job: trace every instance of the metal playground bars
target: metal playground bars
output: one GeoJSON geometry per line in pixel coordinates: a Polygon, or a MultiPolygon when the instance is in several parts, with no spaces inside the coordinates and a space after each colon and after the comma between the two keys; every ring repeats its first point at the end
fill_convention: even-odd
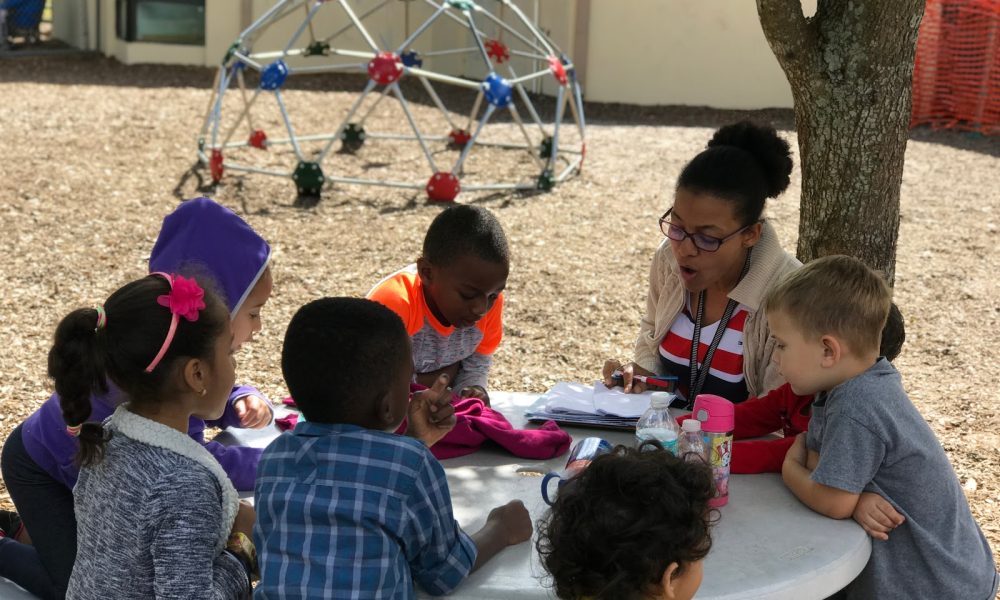
{"type": "MultiPolygon", "coordinates": [[[[214,183],[220,181],[226,171],[274,175],[293,179],[299,195],[319,195],[325,184],[356,184],[425,190],[430,201],[452,202],[461,191],[548,190],[580,171],[585,156],[585,122],[580,88],[572,62],[512,0],[280,0],[237,37],[220,64],[198,140],[198,159],[208,166],[214,183]],[[286,85],[289,77],[317,73],[358,73],[367,77],[360,92],[344,116],[318,119],[326,123],[301,123],[296,121],[286,85]],[[380,143],[412,147],[414,160],[428,165],[422,175],[411,159],[380,174],[379,169],[360,169],[349,164],[380,143]],[[376,31],[372,21],[383,20],[398,13],[391,5],[402,5],[404,28],[394,45],[376,31]],[[480,170],[510,175],[511,181],[486,180],[480,171],[475,176],[465,176],[470,156],[485,152],[483,163],[495,166],[509,157],[511,165],[480,170]],[[555,101],[547,103],[551,119],[543,119],[529,93],[547,86],[555,101]],[[436,122],[413,111],[413,89],[422,90],[423,101],[440,120],[436,122]],[[406,78],[419,82],[420,88],[410,88],[410,100],[400,84],[406,78]],[[269,123],[258,114],[265,104],[276,108],[269,123]],[[448,109],[445,99],[472,110],[463,114],[448,109]],[[395,119],[374,117],[387,109],[396,111],[395,119]],[[424,13],[411,30],[411,19],[419,7],[424,13]],[[265,126],[284,130],[281,137],[265,131],[265,126]],[[509,112],[509,120],[497,122],[496,115],[509,112]],[[394,131],[379,130],[387,124],[400,126],[394,131]],[[465,42],[465,47],[448,47],[448,43],[465,42]]],[[[399,151],[389,151],[389,162],[399,164],[399,151]]]]}

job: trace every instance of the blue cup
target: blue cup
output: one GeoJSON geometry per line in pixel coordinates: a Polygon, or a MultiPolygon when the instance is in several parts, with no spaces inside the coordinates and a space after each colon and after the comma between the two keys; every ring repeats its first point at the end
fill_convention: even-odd
{"type": "Polygon", "coordinates": [[[567,463],[563,470],[550,472],[545,475],[541,483],[541,493],[544,501],[551,506],[555,501],[549,497],[549,483],[554,479],[560,480],[557,487],[562,485],[567,481],[581,472],[597,457],[612,452],[612,445],[607,440],[597,437],[587,437],[575,444],[570,451],[567,463]]]}

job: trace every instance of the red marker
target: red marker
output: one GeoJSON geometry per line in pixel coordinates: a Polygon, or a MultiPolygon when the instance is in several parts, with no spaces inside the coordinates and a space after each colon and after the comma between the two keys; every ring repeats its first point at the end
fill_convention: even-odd
{"type": "MultiPolygon", "coordinates": [[[[674,391],[677,384],[677,377],[673,376],[650,376],[635,374],[632,378],[645,384],[652,387],[664,388],[667,391],[674,391]]],[[[623,383],[624,379],[621,370],[615,370],[610,377],[617,383],[623,383]]]]}

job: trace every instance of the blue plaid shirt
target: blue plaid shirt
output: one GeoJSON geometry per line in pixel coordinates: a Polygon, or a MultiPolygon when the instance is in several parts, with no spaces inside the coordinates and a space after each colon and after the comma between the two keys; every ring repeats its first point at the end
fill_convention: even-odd
{"type": "Polygon", "coordinates": [[[264,599],[308,598],[395,599],[415,598],[414,580],[431,594],[448,594],[468,575],[477,555],[475,545],[454,520],[448,486],[443,468],[423,444],[411,438],[349,425],[299,422],[293,431],[284,433],[265,449],[258,467],[255,494],[257,520],[254,532],[262,576],[254,597],[264,599]]]}

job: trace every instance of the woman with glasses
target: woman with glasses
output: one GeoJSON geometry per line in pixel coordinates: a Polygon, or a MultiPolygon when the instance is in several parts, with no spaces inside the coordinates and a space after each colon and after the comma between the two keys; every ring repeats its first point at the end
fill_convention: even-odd
{"type": "Polygon", "coordinates": [[[787,188],[792,165],[789,146],[772,128],[744,121],[720,128],[704,150],[687,163],[678,180],[672,205],[658,221],[665,238],[656,251],[651,268],[647,304],[636,343],[634,362],[606,361],[603,372],[606,385],[623,384],[626,392],[646,391],[646,384],[634,375],[671,375],[677,377],[677,389],[689,407],[698,393],[713,393],[737,403],[780,386],[783,381],[771,361],[773,346],[764,312],[758,310],[766,291],[787,273],[801,264],[782,249],[772,226],[762,217],[765,200],[779,195],[787,188]]]}

